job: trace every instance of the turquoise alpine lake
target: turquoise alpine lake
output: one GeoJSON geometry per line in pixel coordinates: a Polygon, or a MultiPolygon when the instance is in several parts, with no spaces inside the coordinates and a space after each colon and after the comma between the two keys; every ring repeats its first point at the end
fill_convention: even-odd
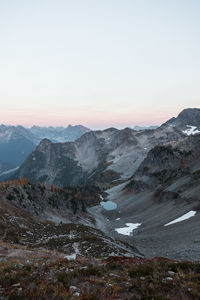
{"type": "Polygon", "coordinates": [[[99,203],[101,204],[101,205],[104,209],[109,210],[115,210],[117,208],[117,204],[112,201],[105,201],[107,202],[103,201],[99,203]]]}

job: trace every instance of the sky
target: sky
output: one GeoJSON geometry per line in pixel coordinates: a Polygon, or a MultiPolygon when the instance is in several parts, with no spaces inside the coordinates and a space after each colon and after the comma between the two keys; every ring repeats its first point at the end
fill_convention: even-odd
{"type": "Polygon", "coordinates": [[[177,115],[182,109],[190,107],[200,107],[200,0],[63,0],[0,0],[0,123],[10,124],[56,126],[71,124],[82,124],[91,128],[104,128],[112,126],[121,128],[127,126],[160,124],[173,116],[177,115]]]}

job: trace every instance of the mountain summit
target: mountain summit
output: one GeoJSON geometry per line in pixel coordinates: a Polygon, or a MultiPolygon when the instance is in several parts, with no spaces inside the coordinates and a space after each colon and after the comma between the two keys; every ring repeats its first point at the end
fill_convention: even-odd
{"type": "Polygon", "coordinates": [[[168,121],[162,125],[164,125],[167,124],[175,127],[182,131],[185,135],[193,135],[199,133],[200,133],[200,109],[198,108],[187,108],[189,109],[185,109],[176,117],[178,118],[173,118],[168,121]]]}
{"type": "Polygon", "coordinates": [[[198,108],[187,108],[189,109],[185,109],[178,115],[177,119],[179,120],[182,120],[186,125],[200,127],[200,109],[198,108]]]}

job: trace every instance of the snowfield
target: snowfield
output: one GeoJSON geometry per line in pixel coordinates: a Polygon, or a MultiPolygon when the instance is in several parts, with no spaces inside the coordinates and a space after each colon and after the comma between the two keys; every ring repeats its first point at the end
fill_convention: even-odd
{"type": "Polygon", "coordinates": [[[165,227],[170,225],[173,224],[186,220],[194,216],[195,216],[196,212],[197,211],[191,211],[178,218],[164,225],[165,227]]]}
{"type": "Polygon", "coordinates": [[[19,168],[19,166],[16,166],[18,167],[8,170],[7,170],[1,173],[0,176],[9,174],[18,170],[19,168]]]}
{"type": "Polygon", "coordinates": [[[133,230],[138,228],[141,224],[142,223],[126,223],[126,225],[127,227],[120,228],[116,228],[115,231],[116,231],[120,234],[130,236],[133,230]]]}
{"type": "Polygon", "coordinates": [[[200,131],[196,129],[198,128],[196,126],[192,126],[188,125],[186,126],[189,128],[182,132],[188,136],[198,134],[196,133],[200,133],[200,131]]]}

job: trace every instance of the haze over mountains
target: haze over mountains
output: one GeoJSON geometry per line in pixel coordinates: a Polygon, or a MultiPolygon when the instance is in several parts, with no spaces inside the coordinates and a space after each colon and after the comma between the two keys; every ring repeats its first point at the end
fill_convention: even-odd
{"type": "Polygon", "coordinates": [[[36,137],[38,141],[41,141],[42,139],[46,138],[52,141],[53,142],[59,142],[74,141],[86,132],[90,131],[90,129],[85,127],[81,125],[77,125],[73,126],[72,125],[68,125],[66,128],[61,126],[59,127],[51,127],[53,126],[48,127],[44,127],[34,126],[29,129],[28,130],[36,137]]]}
{"type": "Polygon", "coordinates": [[[149,129],[152,130],[150,129],[155,129],[159,127],[160,126],[155,125],[149,126],[140,126],[136,125],[136,127],[135,125],[133,129],[138,131],[141,130],[149,129]]]}

